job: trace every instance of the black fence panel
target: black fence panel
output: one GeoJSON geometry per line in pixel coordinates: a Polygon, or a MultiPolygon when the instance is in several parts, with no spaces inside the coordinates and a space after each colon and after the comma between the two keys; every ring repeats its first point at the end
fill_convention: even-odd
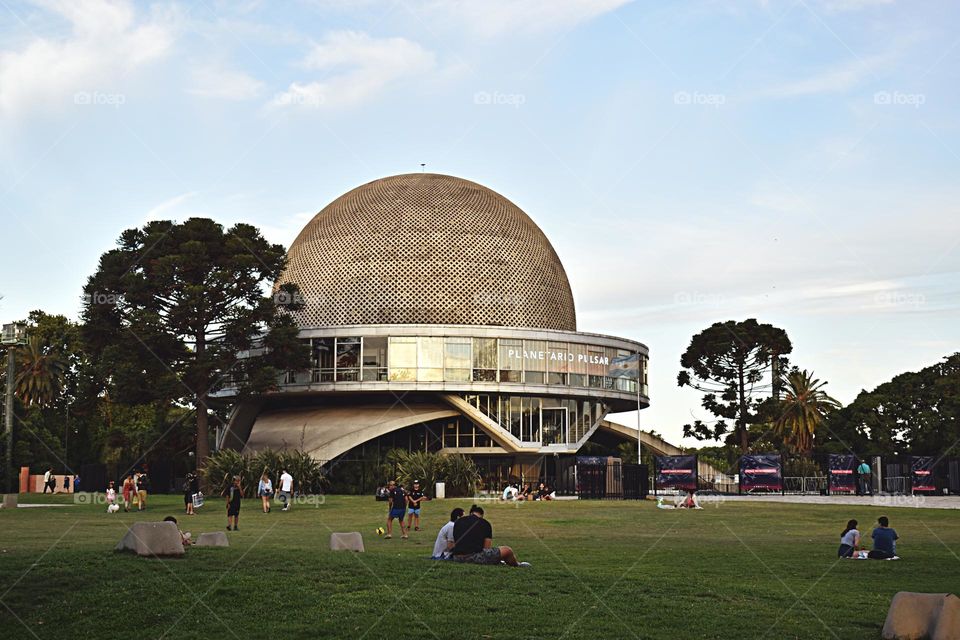
{"type": "Polygon", "coordinates": [[[648,465],[638,464],[622,464],[623,476],[623,499],[640,500],[645,499],[649,493],[649,469],[648,465]]]}

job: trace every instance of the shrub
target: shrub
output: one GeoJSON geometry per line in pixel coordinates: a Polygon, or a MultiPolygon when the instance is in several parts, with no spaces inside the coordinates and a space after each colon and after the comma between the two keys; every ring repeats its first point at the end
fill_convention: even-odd
{"type": "Polygon", "coordinates": [[[219,495],[229,484],[234,475],[240,475],[242,479],[242,488],[246,497],[255,497],[260,477],[266,471],[273,480],[275,491],[278,487],[280,473],[285,469],[294,477],[294,488],[296,494],[311,494],[323,492],[327,484],[320,464],[306,453],[294,450],[277,452],[267,449],[251,455],[244,455],[236,451],[226,449],[217,452],[208,457],[203,476],[212,495],[219,495]]]}

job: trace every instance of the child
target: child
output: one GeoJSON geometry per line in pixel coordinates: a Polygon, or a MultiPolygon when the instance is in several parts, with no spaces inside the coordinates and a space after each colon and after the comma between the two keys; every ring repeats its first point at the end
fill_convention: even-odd
{"type": "Polygon", "coordinates": [[[175,517],[171,516],[164,517],[164,522],[171,522],[178,526],[178,532],[181,538],[181,542],[184,547],[186,547],[193,544],[192,537],[189,532],[185,533],[181,530],[179,528],[178,522],[175,517]]]}
{"type": "Polygon", "coordinates": [[[860,540],[860,534],[857,529],[858,521],[853,519],[848,521],[845,529],[841,534],[841,541],[838,550],[838,558],[849,558],[854,557],[855,552],[859,550],[860,540]]]}
{"type": "Polygon", "coordinates": [[[108,487],[106,491],[106,500],[108,507],[115,504],[117,495],[114,486],[114,481],[110,480],[108,484],[108,487]]]}
{"type": "Polygon", "coordinates": [[[243,493],[241,485],[241,479],[238,475],[233,477],[232,484],[221,493],[226,500],[227,515],[228,521],[227,530],[238,531],[238,519],[243,493]]]}
{"type": "Polygon", "coordinates": [[[406,496],[408,511],[408,516],[407,529],[408,531],[413,527],[415,531],[420,531],[420,524],[421,502],[428,499],[423,491],[421,490],[419,481],[414,480],[412,491],[406,496]]]}

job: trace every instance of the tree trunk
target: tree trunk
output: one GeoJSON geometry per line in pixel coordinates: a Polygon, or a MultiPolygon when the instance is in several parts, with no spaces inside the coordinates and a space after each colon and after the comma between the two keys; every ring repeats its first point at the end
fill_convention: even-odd
{"type": "MultiPolygon", "coordinates": [[[[205,375],[199,383],[200,389],[195,390],[195,407],[197,415],[196,463],[198,472],[202,471],[210,454],[209,443],[207,406],[206,402],[208,386],[208,376],[205,375]]],[[[203,363],[205,351],[205,336],[203,330],[198,330],[196,338],[196,356],[199,363],[203,363]]]]}
{"type": "Polygon", "coordinates": [[[739,405],[738,428],[739,429],[741,453],[746,453],[749,447],[749,443],[746,418],[747,409],[746,404],[744,376],[744,368],[742,362],[738,367],[738,383],[739,405]]]}

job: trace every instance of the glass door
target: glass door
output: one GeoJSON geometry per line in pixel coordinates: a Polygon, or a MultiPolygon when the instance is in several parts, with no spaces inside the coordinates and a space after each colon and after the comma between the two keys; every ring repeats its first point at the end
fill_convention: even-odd
{"type": "Polygon", "coordinates": [[[542,445],[562,444],[566,443],[567,409],[563,407],[553,408],[544,407],[542,410],[542,445]]]}

